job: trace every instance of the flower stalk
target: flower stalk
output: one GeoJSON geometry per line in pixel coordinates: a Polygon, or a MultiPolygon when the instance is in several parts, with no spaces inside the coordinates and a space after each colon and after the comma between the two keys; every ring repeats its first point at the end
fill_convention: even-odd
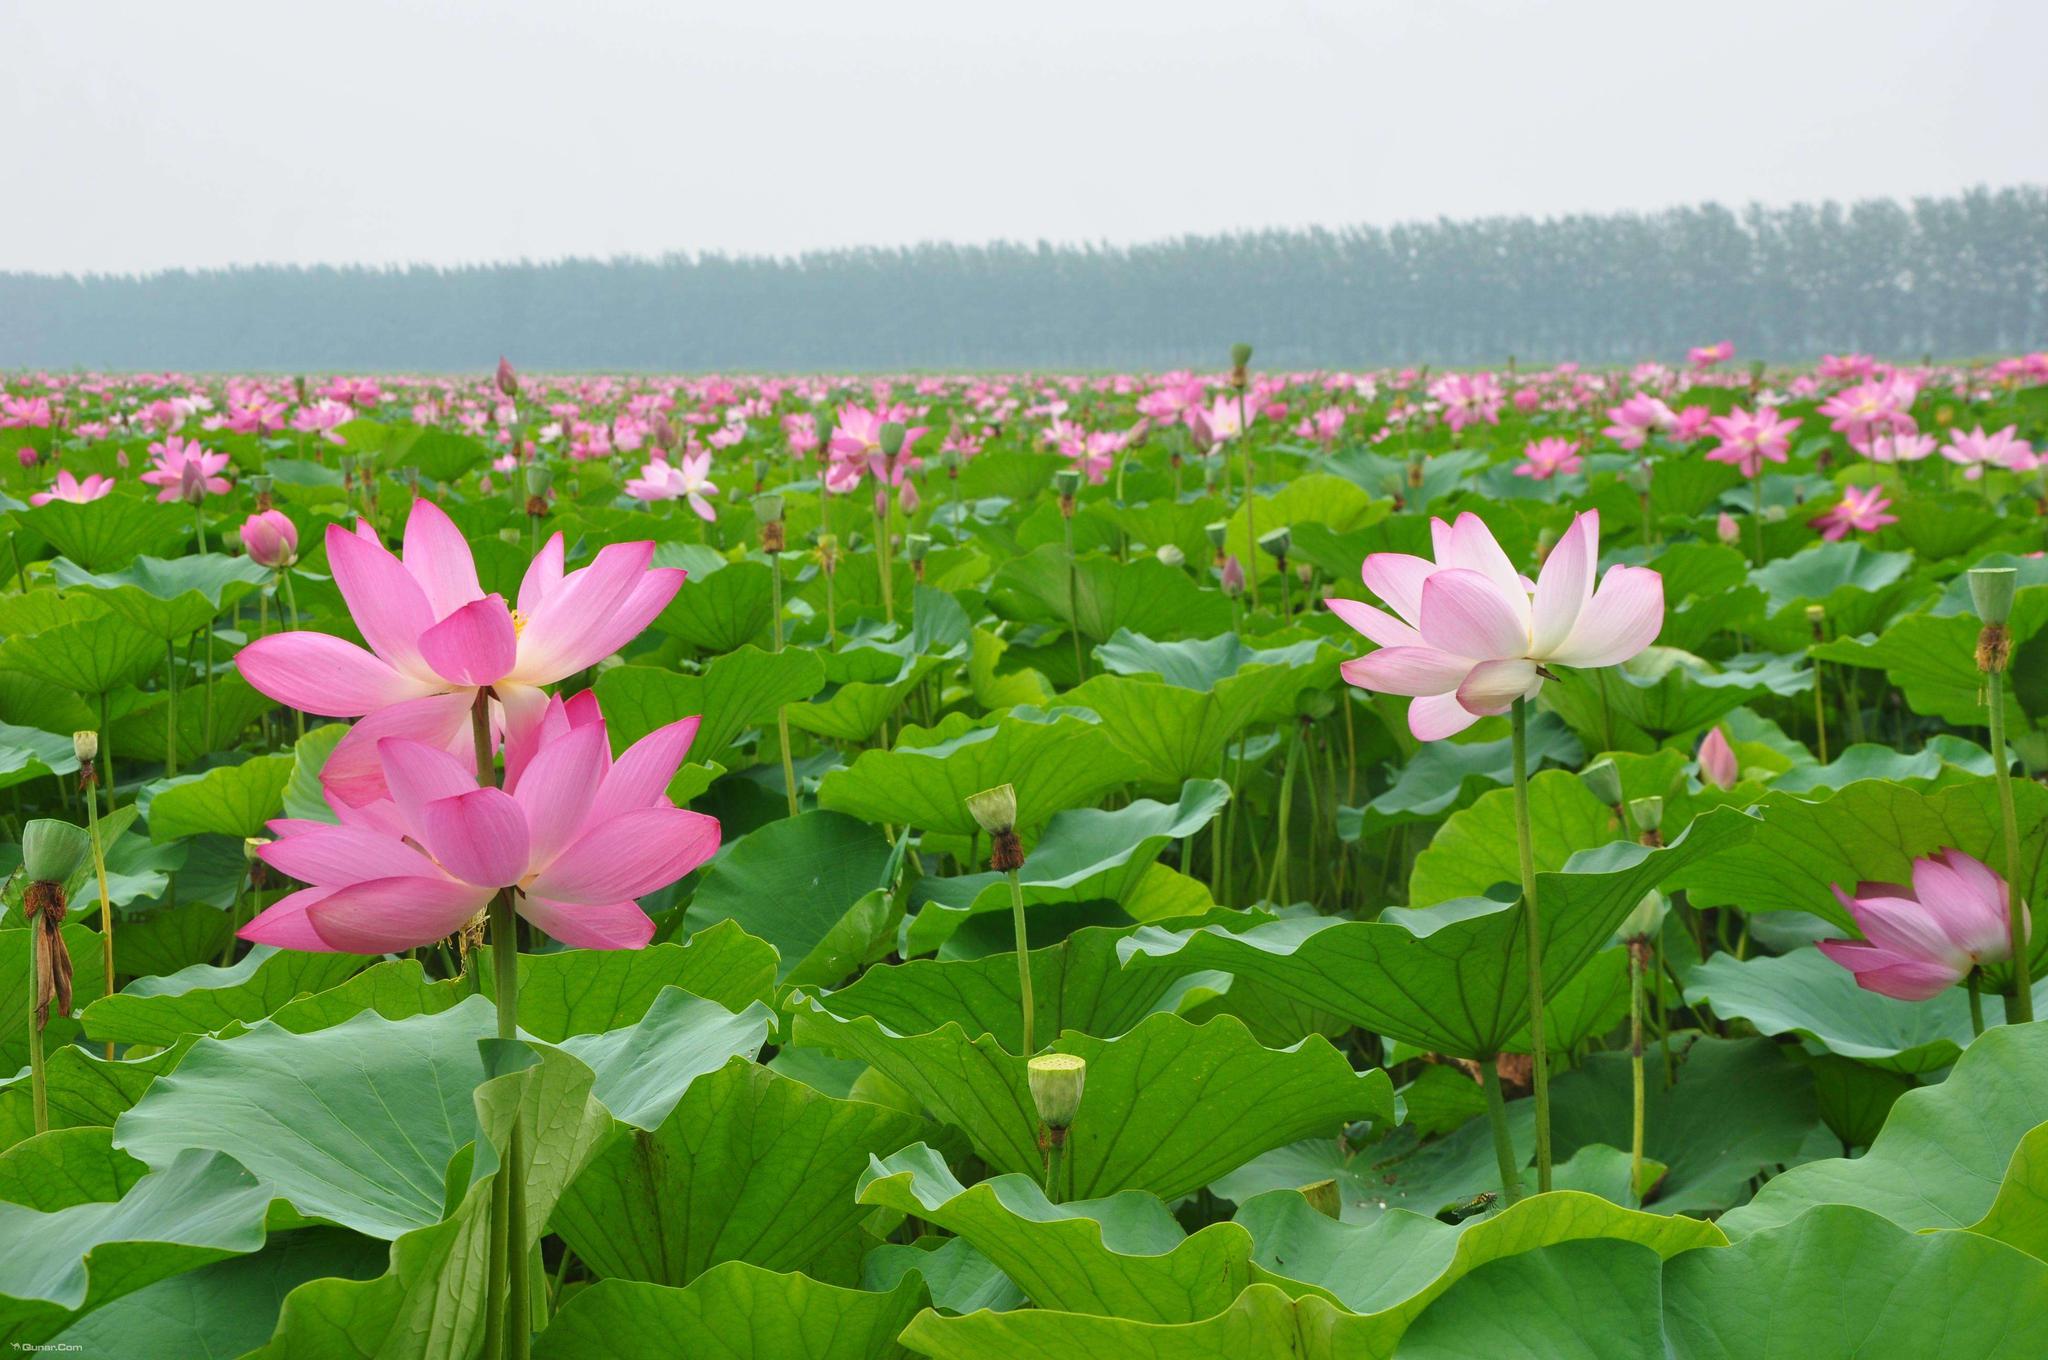
{"type": "Polygon", "coordinates": [[[2026,909],[2023,903],[2019,841],[2009,755],[2006,744],[2005,675],[2010,663],[2011,644],[2007,624],[2018,582],[2015,568],[1976,568],[1968,574],[1973,602],[1983,623],[1976,651],[1976,663],[1985,680],[1989,733],[2000,812],[2014,989],[2006,1001],[2008,1023],[2027,1023],[2033,1019],[2031,966],[2026,909]]]}
{"type": "Polygon", "coordinates": [[[1551,1148],[1547,1070],[1547,1036],[1545,1031],[1540,914],[1534,872],[1532,829],[1528,790],[1527,749],[1527,699],[1518,697],[1512,702],[1511,719],[1513,774],[1519,867],[1527,933],[1528,1001],[1536,1123],[1536,1150],[1539,1194],[1551,1190],[1551,1148]]]}

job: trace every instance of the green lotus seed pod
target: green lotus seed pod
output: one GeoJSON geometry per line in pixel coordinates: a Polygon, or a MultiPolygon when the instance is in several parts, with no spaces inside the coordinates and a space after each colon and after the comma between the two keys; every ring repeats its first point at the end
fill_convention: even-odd
{"type": "Polygon", "coordinates": [[[1969,587],[1975,609],[1981,621],[1987,624],[2003,624],[2008,621],[2014,600],[2017,586],[2017,569],[2010,567],[1997,568],[1973,568],[1968,572],[1969,587]]]}
{"type": "Polygon", "coordinates": [[[1064,1130],[1073,1124],[1084,1093],[1087,1063],[1085,1059],[1075,1055],[1053,1053],[1030,1058],[1027,1070],[1029,1090],[1040,1119],[1049,1129],[1064,1130]]]}
{"type": "Polygon", "coordinates": [[[983,831],[992,835],[1013,830],[1016,824],[1017,802],[1014,787],[1009,784],[1003,784],[968,796],[965,801],[970,814],[983,831]]]}

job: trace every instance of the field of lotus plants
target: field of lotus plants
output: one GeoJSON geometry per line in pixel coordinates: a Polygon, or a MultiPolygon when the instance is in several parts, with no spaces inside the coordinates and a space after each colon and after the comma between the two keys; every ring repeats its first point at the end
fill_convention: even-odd
{"type": "Polygon", "coordinates": [[[1974,363],[1749,365],[1720,343],[1667,367],[1265,373],[1241,344],[1211,373],[873,377],[419,376],[0,374],[0,1340],[85,1357],[1349,1360],[1354,1357],[2039,1357],[2048,1353],[2048,1018],[2048,932],[2028,932],[2048,863],[2048,354],[1974,363]]]}

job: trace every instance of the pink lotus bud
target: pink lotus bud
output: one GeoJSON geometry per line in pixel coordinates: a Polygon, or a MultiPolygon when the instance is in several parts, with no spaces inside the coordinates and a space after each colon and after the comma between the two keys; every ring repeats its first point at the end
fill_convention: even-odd
{"type": "Polygon", "coordinates": [[[507,359],[501,356],[496,369],[495,378],[496,385],[501,394],[508,398],[516,398],[519,391],[519,381],[515,371],[507,359]]]}
{"type": "Polygon", "coordinates": [[[1717,725],[1703,740],[1698,752],[1700,775],[1704,783],[1723,789],[1732,788],[1740,776],[1736,758],[1722,730],[1717,725]]]}
{"type": "Polygon", "coordinates": [[[1716,523],[1716,536],[1722,543],[1732,545],[1740,541],[1740,528],[1736,520],[1729,513],[1723,512],[1718,517],[1716,523]]]}
{"type": "Polygon", "coordinates": [[[240,536],[245,551],[252,560],[266,567],[278,568],[290,565],[296,558],[298,535],[295,525],[283,512],[273,509],[251,515],[241,527],[240,536]]]}
{"type": "Polygon", "coordinates": [[[1221,588],[1226,595],[1234,598],[1243,594],[1245,587],[1245,573],[1241,562],[1234,554],[1226,555],[1220,574],[1221,588]]]}
{"type": "Polygon", "coordinates": [[[916,483],[907,478],[902,484],[898,493],[898,506],[905,515],[914,514],[921,502],[916,483]]]}

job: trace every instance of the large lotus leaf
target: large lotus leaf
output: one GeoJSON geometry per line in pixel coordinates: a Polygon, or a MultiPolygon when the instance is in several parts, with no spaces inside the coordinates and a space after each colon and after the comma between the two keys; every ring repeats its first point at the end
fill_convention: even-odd
{"type": "MultiPolygon", "coordinates": [[[[693,934],[686,944],[658,943],[636,951],[573,950],[539,955],[522,953],[519,960],[521,1029],[548,1042],[559,1042],[573,1035],[599,1033],[639,1022],[665,988],[678,988],[736,1011],[773,995],[777,961],[772,947],[729,922],[693,934]]],[[[290,1002],[269,1017],[282,1028],[301,1033],[328,1028],[367,1010],[393,1020],[447,1010],[472,994],[468,978],[429,980],[416,960],[399,959],[377,964],[334,988],[290,1002]]],[[[496,995],[490,953],[481,951],[471,957],[484,996],[496,995]]]]}
{"type": "MultiPolygon", "coordinates": [[[[1763,1035],[1794,1033],[1840,1055],[1900,1073],[1922,1074],[1948,1067],[1970,1043],[1972,1032],[1967,999],[1962,989],[1951,989],[1925,1002],[1903,1002],[1857,986],[1852,974],[1814,949],[1801,948],[1782,956],[1761,956],[1744,961],[1719,952],[1684,973],[1686,1003],[1709,1006],[1718,1017],[1748,1021],[1763,1035]]],[[[2048,978],[2036,987],[2037,1005],[2048,1005],[2048,978]]]]}
{"type": "Polygon", "coordinates": [[[262,835],[268,822],[282,813],[285,789],[293,774],[294,756],[281,754],[255,757],[238,765],[220,766],[199,775],[179,779],[160,789],[150,802],[148,815],[151,838],[159,843],[199,834],[220,834],[240,839],[262,835]]]}
{"type": "Polygon", "coordinates": [[[0,642],[0,671],[14,671],[85,697],[103,695],[145,677],[165,656],[162,642],[124,620],[108,617],[62,625],[31,636],[14,636],[0,642]]]}
{"type": "Polygon", "coordinates": [[[253,1023],[298,997],[335,987],[365,964],[365,959],[348,954],[283,951],[259,945],[229,968],[200,963],[164,976],[138,977],[119,993],[92,1001],[81,1017],[88,1035],[96,1041],[167,1045],[183,1034],[212,1034],[233,1021],[253,1023]]]}
{"type": "Polygon", "coordinates": [[[121,572],[97,574],[61,558],[54,565],[54,575],[60,585],[101,595],[113,611],[137,628],[166,643],[181,639],[200,629],[271,579],[272,571],[247,557],[212,554],[166,559],[143,556],[121,572]]]}
{"type": "Polygon", "coordinates": [[[350,729],[345,723],[328,723],[311,729],[293,744],[292,766],[283,794],[283,815],[290,818],[334,823],[340,820],[328,801],[320,777],[326,761],[350,729]]]}
{"type": "Polygon", "coordinates": [[[73,773],[79,768],[70,738],[55,733],[0,722],[0,789],[51,775],[60,776],[73,773]]]}
{"type": "Polygon", "coordinates": [[[839,1287],[799,1274],[782,1274],[731,1261],[710,1270],[684,1289],[620,1280],[604,1280],[576,1293],[534,1345],[535,1360],[668,1360],[682,1354],[697,1360],[899,1360],[910,1355],[896,1339],[924,1302],[925,1288],[916,1273],[905,1274],[892,1291],[873,1293],[839,1287]]]}
{"type": "Polygon", "coordinates": [[[22,523],[69,558],[99,572],[119,568],[146,552],[171,549],[190,536],[193,522],[189,508],[117,493],[86,503],[58,501],[17,513],[22,523]]]}
{"type": "MultiPolygon", "coordinates": [[[[828,1008],[843,1020],[866,1015],[897,1034],[923,1034],[953,1023],[970,1036],[992,1035],[1005,1051],[1020,1052],[1022,1023],[1016,955],[1012,952],[973,959],[915,960],[871,968],[844,987],[829,993],[828,1008]]],[[[1121,969],[1116,951],[1128,928],[1084,927],[1059,942],[1030,951],[1034,1001],[1034,1036],[1041,1042],[1070,1031],[1108,1039],[1126,1032],[1150,1014],[1171,1009],[1198,980],[1177,978],[1165,970],[1121,969]]]]}
{"type": "MultiPolygon", "coordinates": [[[[5,995],[20,1003],[0,1006],[0,1072],[15,1074],[28,1060],[28,988],[32,934],[31,930],[0,928],[0,978],[7,978],[5,995]]],[[[106,991],[102,938],[97,932],[77,923],[62,928],[62,937],[73,964],[74,1006],[82,1006],[106,991]]],[[[60,1016],[53,1004],[45,1037],[46,1047],[54,1052],[78,1034],[79,1023],[70,1016],[60,1016]]]]}
{"type": "MultiPolygon", "coordinates": [[[[1417,857],[1410,877],[1409,902],[1416,906],[1427,906],[1456,898],[1482,896],[1501,884],[1520,885],[1514,790],[1496,789],[1480,796],[1472,806],[1452,815],[1417,857]]],[[[1528,787],[1534,865],[1539,872],[1559,870],[1575,853],[1611,842],[1622,831],[1612,811],[1600,802],[1576,775],[1559,769],[1534,774],[1528,787]]]]}
{"type": "Polygon", "coordinates": [[[152,1284],[86,1316],[54,1338],[57,1345],[75,1347],[84,1355],[119,1355],[236,1357],[263,1345],[273,1333],[285,1295],[302,1283],[323,1278],[368,1279],[382,1272],[389,1252],[381,1243],[340,1229],[314,1227],[273,1234],[260,1252],[222,1260],[152,1284]]]}
{"type": "Polygon", "coordinates": [[[1268,718],[1288,717],[1293,711],[1291,688],[1321,688],[1332,682],[1342,657],[1326,638],[1317,637],[1268,647],[1249,646],[1234,632],[1212,638],[1161,642],[1124,629],[1094,650],[1097,661],[1110,673],[1132,676],[1151,676],[1176,687],[1201,691],[1238,688],[1238,682],[1270,667],[1295,672],[1290,685],[1285,678],[1276,682],[1283,692],[1281,701],[1247,706],[1268,718]]]}
{"type": "MultiPolygon", "coordinates": [[[[1088,1083],[1081,1114],[1069,1134],[1070,1197],[1091,1198],[1137,1188],[1168,1198],[1192,1191],[1260,1152],[1361,1118],[1393,1121],[1392,1084],[1382,1069],[1358,1073],[1320,1036],[1283,1050],[1266,1049],[1233,1017],[1220,1017],[1198,1027],[1173,1015],[1155,1014],[1111,1041],[1069,1032],[1046,1046],[1051,1051],[1077,1053],[1088,1061],[1088,1083]]],[[[933,1115],[962,1129],[985,1160],[998,1171],[1037,1174],[1043,1166],[1036,1140],[1037,1116],[1027,1088],[1025,1059],[1008,1053],[993,1036],[970,1037],[954,1022],[926,1034],[900,1036],[868,1017],[839,1018],[813,1000],[796,1015],[797,1039],[870,1064],[905,1088],[933,1115]]]]}
{"type": "MultiPolygon", "coordinates": [[[[772,821],[734,841],[706,871],[691,901],[688,920],[701,926],[727,919],[774,946],[780,958],[778,980],[788,980],[866,894],[885,886],[892,848],[876,826],[833,811],[807,811],[796,817],[772,821]]],[[[798,981],[837,982],[850,968],[828,977],[803,977],[798,981]]]]}
{"type": "MultiPolygon", "coordinates": [[[[1186,840],[1208,825],[1228,802],[1228,787],[1215,780],[1191,780],[1182,788],[1177,802],[1169,804],[1141,798],[1115,810],[1075,808],[1054,813],[1018,871],[1027,905],[1097,901],[1125,902],[1134,896],[1163,849],[1174,840],[1186,840]]],[[[1006,875],[989,872],[950,878],[925,878],[915,890],[921,909],[905,933],[905,954],[918,956],[941,948],[970,916],[1011,910],[1011,897],[1006,875]]]]}
{"type": "Polygon", "coordinates": [[[79,1316],[158,1280],[230,1256],[262,1247],[270,1195],[257,1179],[228,1156],[194,1148],[128,1186],[117,1200],[82,1199],[50,1211],[0,1202],[0,1339],[18,1345],[47,1341],[79,1316]]]}
{"type": "MultiPolygon", "coordinates": [[[[183,1041],[177,1046],[141,1057],[106,1060],[75,1044],[64,1044],[47,1054],[46,1087],[50,1130],[111,1126],[122,1112],[131,1107],[158,1076],[174,1068],[184,1057],[190,1041],[183,1041]]],[[[0,1083],[0,1148],[14,1147],[35,1134],[30,1079],[25,1072],[10,1081],[0,1083]]]]}
{"type": "MultiPolygon", "coordinates": [[[[1971,614],[1939,614],[1923,612],[1901,617],[1870,637],[1839,636],[1810,650],[1817,660],[1880,670],[1901,692],[1912,711],[1961,726],[1977,728],[1987,721],[1982,677],[1975,664],[1975,647],[1982,624],[1971,614]]],[[[2048,625],[2048,586],[2033,586],[2017,592],[2008,626],[2015,649],[2022,648],[2048,625]]],[[[2013,690],[2007,690],[2007,722],[2013,730],[2025,731],[2029,720],[2013,690]]],[[[2024,672],[2015,672],[2016,687],[2024,681],[2024,672]]]]}
{"type": "MultiPolygon", "coordinates": [[[[438,1221],[444,1208],[444,1173],[450,1157],[478,1134],[471,1095],[486,1076],[476,1041],[496,1034],[496,1017],[489,1000],[476,996],[441,1013],[392,1022],[372,1013],[305,1036],[264,1021],[232,1039],[201,1039],[175,1072],[160,1078],[116,1124],[117,1143],[152,1166],[163,1166],[189,1147],[215,1148],[234,1156],[302,1212],[387,1240],[438,1221]]],[[[568,1039],[563,1047],[596,1071],[598,1096],[623,1119],[658,1121],[692,1077],[719,1065],[734,1052],[756,1050],[766,1034],[768,1012],[757,1005],[740,1016],[671,988],[636,1026],[568,1039]]]]}
{"type": "Polygon", "coordinates": [[[730,652],[761,637],[769,628],[773,619],[771,570],[765,562],[740,561],[709,575],[690,579],[655,620],[653,626],[705,652],[715,654],[730,652]]]}
{"type": "Polygon", "coordinates": [[[775,654],[748,645],[710,662],[700,675],[687,675],[652,666],[619,666],[602,672],[594,685],[614,746],[620,749],[659,727],[687,716],[702,716],[691,752],[699,761],[720,755],[750,726],[772,721],[779,707],[809,699],[823,688],[826,674],[816,652],[798,648],[775,654]]]}
{"type": "Polygon", "coordinates": [[[721,1262],[741,1260],[772,1270],[803,1269],[853,1229],[866,1212],[853,1194],[873,1155],[901,1148],[929,1127],[913,1115],[884,1106],[834,1098],[737,1056],[720,1069],[697,1079],[659,1127],[649,1130],[622,1125],[568,1190],[551,1223],[581,1260],[600,1276],[680,1286],[721,1262]]]}
{"type": "Polygon", "coordinates": [[[917,1315],[903,1333],[904,1343],[916,1353],[937,1360],[1388,1360],[1390,1351],[1364,1349],[1360,1333],[1371,1325],[1315,1295],[1297,1301],[1270,1285],[1250,1285],[1227,1309],[1197,1323],[1158,1323],[1036,1309],[946,1317],[929,1310],[917,1315]]]}
{"type": "Polygon", "coordinates": [[[1944,1082],[1899,1097],[1876,1140],[1861,1158],[1813,1161],[1772,1178],[1749,1204],[1724,1215],[1723,1225],[1736,1238],[1786,1224],[1817,1204],[1855,1204],[1911,1229],[1968,1227],[1987,1214],[2023,1137],[2048,1120],[2048,1020],[2024,1025],[1994,1027],[1968,1046],[1944,1082]]]}
{"type": "Polygon", "coordinates": [[[965,1187],[935,1151],[920,1143],[887,1158],[875,1157],[860,1187],[860,1202],[901,1211],[966,1239],[1041,1308],[1163,1322],[1189,1322],[1219,1312],[1249,1281],[1252,1235],[1234,1224],[1211,1224],[1190,1236],[1160,1199],[1134,1190],[1099,1200],[1052,1203],[1033,1179],[1013,1173],[965,1187]]]}
{"type": "Polygon", "coordinates": [[[494,459],[497,452],[491,445],[470,436],[450,430],[432,427],[394,431],[378,448],[378,460],[383,467],[416,467],[422,477],[433,482],[447,483],[455,481],[471,470],[494,459]]]}
{"type": "Polygon", "coordinates": [[[1799,763],[1771,778],[1771,791],[1812,795],[1828,791],[1838,791],[1860,780],[1890,780],[1917,788],[1942,787],[1994,773],[1995,767],[1988,752],[1976,744],[1950,734],[1938,734],[1917,752],[1908,753],[1872,743],[1855,743],[1826,765],[1815,762],[1799,763]]]}
{"type": "Polygon", "coordinates": [[[1542,1247],[1483,1265],[1455,1285],[1399,1338],[1400,1360],[1451,1360],[1484,1355],[1489,1360],[1630,1360],[1663,1353],[1659,1258],[1652,1252],[1631,1243],[1595,1238],[1542,1247]]]}
{"type": "MultiPolygon", "coordinates": [[[[1411,486],[1411,465],[1405,448],[1400,457],[1379,453],[1365,445],[1329,456],[1323,466],[1373,494],[1390,498],[1401,497],[1413,510],[1423,510],[1466,484],[1467,474],[1487,463],[1488,457],[1484,450],[1465,448],[1432,453],[1422,459],[1421,485],[1411,486]]],[[[1419,516],[1407,518],[1408,523],[1417,523],[1419,516]]]]}
{"type": "Polygon", "coordinates": [[[855,646],[821,654],[828,678],[828,692],[789,708],[788,719],[794,728],[846,742],[868,742],[903,701],[932,672],[947,664],[949,657],[910,652],[907,647],[893,651],[882,645],[855,646]]]}
{"type": "Polygon", "coordinates": [[[1666,1263],[1663,1279],[1666,1354],[1681,1360],[1744,1360],[1758,1356],[1796,1356],[1806,1360],[1869,1360],[1873,1357],[1967,1356],[1977,1360],[2028,1360],[2041,1354],[2041,1339],[2048,1326],[2048,1265],[2000,1243],[1969,1233],[1913,1234],[1855,1206],[1824,1204],[1769,1230],[1757,1231],[1727,1247],[1689,1252],[1666,1263]]]}
{"type": "MultiPolygon", "coordinates": [[[[869,821],[967,837],[978,831],[965,803],[968,796],[1005,782],[1016,788],[1019,828],[1037,828],[1057,811],[1089,805],[1106,792],[1136,777],[1135,763],[1109,742],[1096,724],[1068,715],[1037,722],[1006,717],[990,726],[961,728],[950,722],[931,733],[928,745],[866,751],[850,766],[830,771],[819,786],[819,805],[869,821]]],[[[927,740],[913,732],[905,740],[927,740]]]]}
{"type": "MultiPolygon", "coordinates": [[[[446,1218],[437,1212],[427,1225],[408,1231],[391,1244],[388,1269],[374,1280],[313,1279],[286,1296],[271,1343],[254,1355],[262,1360],[462,1360],[474,1355],[481,1339],[490,1250],[493,1173],[474,1178],[446,1218]]],[[[538,1242],[563,1191],[589,1161],[612,1125],[605,1108],[593,1093],[593,1072],[565,1052],[540,1046],[534,1064],[475,1087],[469,1124],[478,1136],[477,1170],[489,1151],[492,1166],[518,1127],[526,1202],[527,1241],[511,1247],[526,1253],[538,1242]]]]}
{"type": "Polygon", "coordinates": [[[1774,628],[1782,636],[1766,638],[1769,645],[1795,649],[1807,635],[1806,606],[1821,604],[1834,631],[1849,633],[1869,632],[1882,624],[1911,585],[1907,578],[1914,563],[1911,554],[1880,552],[1858,542],[1846,541],[1820,543],[1752,570],[1749,579],[1766,590],[1774,628]]]}
{"type": "Polygon", "coordinates": [[[1046,544],[999,567],[990,586],[991,602],[1010,618],[1055,621],[1070,626],[1095,643],[1107,642],[1121,629],[1148,636],[1213,636],[1231,628],[1231,607],[1219,592],[1201,590],[1187,573],[1148,557],[1122,563],[1105,554],[1084,554],[1072,560],[1073,578],[1070,598],[1069,556],[1062,544],[1046,544]]]}
{"type": "Polygon", "coordinates": [[[1235,1218],[1256,1240],[1254,1277],[1293,1293],[1315,1291],[1378,1324],[1366,1345],[1388,1346],[1430,1303],[1475,1270],[1508,1257],[1569,1241],[1600,1240],[1631,1242],[1667,1259],[1691,1248],[1726,1245],[1720,1229],[1697,1219],[1642,1212],[1575,1190],[1532,1196],[1495,1214],[1454,1226],[1421,1214],[1396,1209],[1365,1225],[1338,1222],[1315,1211],[1299,1194],[1284,1192],[1259,1196],[1242,1207],[1235,1218]]]}
{"type": "MultiPolygon", "coordinates": [[[[1170,793],[1191,778],[1212,778],[1222,773],[1225,752],[1232,740],[1250,724],[1252,713],[1214,692],[1200,692],[1155,681],[1100,674],[1067,692],[1060,701],[1096,714],[1102,734],[1137,765],[1134,777],[1148,793],[1170,793]]],[[[1283,680],[1289,673],[1278,668],[1257,674],[1283,680]]]]}
{"type": "Polygon", "coordinates": [[[1370,494],[1350,479],[1321,472],[1310,472],[1290,479],[1281,490],[1272,494],[1258,494],[1240,505],[1229,518],[1225,549],[1247,563],[1258,553],[1262,578],[1270,569],[1270,561],[1255,544],[1256,537],[1277,528],[1303,523],[1320,524],[1336,534],[1351,533],[1384,520],[1394,507],[1390,496],[1370,494]]]}
{"type": "MultiPolygon", "coordinates": [[[[1214,969],[1252,977],[1362,1027],[1430,1050],[1476,1059],[1498,1053],[1527,1023],[1526,921],[1520,903],[1464,898],[1418,910],[1388,909],[1373,923],[1322,918],[1282,919],[1235,934],[1213,926],[1180,932],[1143,927],[1119,948],[1127,966],[1164,966],[1184,971],[1214,969]]],[[[1619,841],[1574,856],[1561,870],[1537,872],[1547,997],[1556,993],[1602,948],[1643,895],[1689,864],[1740,843],[1754,830],[1754,819],[1735,809],[1717,809],[1702,816],[1670,846],[1654,849],[1619,841]]]]}
{"type": "MultiPolygon", "coordinates": [[[[1402,769],[1390,788],[1360,809],[1340,808],[1337,815],[1340,834],[1349,841],[1370,837],[1395,826],[1431,820],[1467,806],[1493,788],[1512,783],[1512,739],[1504,737],[1497,740],[1468,742],[1440,741],[1424,744],[1402,769]]],[[[1584,758],[1585,750],[1577,737],[1556,714],[1541,711],[1528,723],[1528,764],[1533,773],[1549,762],[1571,767],[1584,758]]]]}
{"type": "Polygon", "coordinates": [[[1589,744],[1608,749],[1650,750],[1663,739],[1704,728],[1735,709],[1771,696],[1783,697],[1811,691],[1812,671],[1802,668],[1797,657],[1771,657],[1748,669],[1717,669],[1698,658],[1669,647],[1651,647],[1621,665],[1590,672],[1569,671],[1545,691],[1548,701],[1589,744]]]}
{"type": "Polygon", "coordinates": [[[2018,1144],[1990,1208],[1969,1230],[2005,1243],[2048,1263],[2048,1122],[2029,1131],[2018,1144]]]}
{"type": "Polygon", "coordinates": [[[885,1292],[898,1286],[906,1275],[914,1272],[925,1281],[934,1307],[955,1314],[983,1308],[1006,1310],[1024,1305],[1023,1291],[963,1238],[929,1234],[909,1244],[885,1243],[871,1249],[862,1259],[861,1288],[885,1292]]]}
{"type": "Polygon", "coordinates": [[[986,711],[1019,706],[1046,706],[1053,698],[1053,687],[1041,672],[1031,668],[997,669],[1010,643],[985,628],[972,629],[967,669],[967,682],[975,700],[986,711]]]}
{"type": "MultiPolygon", "coordinates": [[[[1819,1119],[1812,1078],[1806,1067],[1786,1060],[1777,1046],[1761,1039],[1728,1040],[1702,1036],[1691,1041],[1676,1037],[1677,1083],[1667,1088],[1660,1078],[1646,1082],[1644,1150],[1668,1169],[1651,1198],[1658,1211],[1697,1213],[1727,1208],[1745,1198],[1751,1178],[1795,1161],[1819,1119]]],[[[1554,1155],[1568,1157],[1587,1145],[1628,1146],[1632,1121],[1632,1071],[1627,1053],[1614,1050],[1589,1055],[1581,1066],[1552,1080],[1554,1155]]],[[[1659,1067],[1653,1050],[1648,1065],[1659,1067]]]]}
{"type": "MultiPolygon", "coordinates": [[[[1911,883],[1911,860],[1947,848],[1960,849],[1998,868],[2005,862],[1996,783],[1986,778],[1927,793],[1884,781],[1862,781],[1817,802],[1774,792],[1755,804],[1762,822],[1748,841],[1674,874],[1672,886],[1688,889],[1696,906],[1735,905],[1748,912],[1803,911],[1822,917],[1850,936],[1859,933],[1831,890],[1833,884],[1852,892],[1857,881],[1911,883]]],[[[2013,784],[2019,830],[2023,897],[2040,902],[2048,885],[2048,788],[2018,779],[2013,784]]],[[[2036,953],[2048,946],[2048,932],[2036,932],[2036,953]]]]}

